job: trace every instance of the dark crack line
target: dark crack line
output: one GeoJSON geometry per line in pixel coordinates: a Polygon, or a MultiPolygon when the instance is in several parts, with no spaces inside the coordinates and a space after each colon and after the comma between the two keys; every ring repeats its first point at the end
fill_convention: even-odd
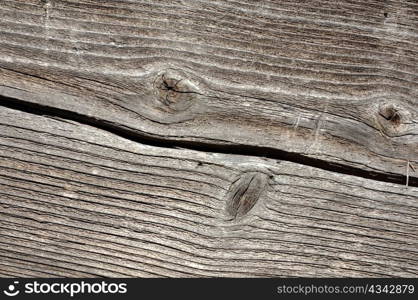
{"type": "MultiPolygon", "coordinates": [[[[74,121],[84,125],[91,126],[103,130],[134,142],[156,147],[170,148],[174,149],[179,148],[204,152],[260,157],[283,161],[287,161],[321,169],[335,173],[344,174],[379,181],[405,185],[407,181],[407,176],[393,173],[386,173],[374,171],[369,171],[335,162],[329,162],[319,159],[309,157],[298,153],[290,152],[269,147],[235,144],[212,144],[208,142],[188,141],[170,140],[126,127],[122,127],[111,122],[103,120],[62,109],[55,108],[33,103],[31,103],[14,98],[0,96],[0,106],[35,115],[74,121]]],[[[418,177],[409,176],[409,186],[418,187],[418,177]]]]}

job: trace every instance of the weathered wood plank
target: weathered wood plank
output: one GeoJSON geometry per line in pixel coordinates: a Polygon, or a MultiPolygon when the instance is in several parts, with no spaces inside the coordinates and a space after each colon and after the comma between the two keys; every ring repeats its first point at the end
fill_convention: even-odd
{"type": "Polygon", "coordinates": [[[0,276],[125,276],[175,276],[179,277],[210,276],[418,276],[418,187],[408,187],[329,172],[293,163],[253,157],[153,147],[134,142],[96,128],[69,121],[49,118],[0,107],[0,276]]]}
{"type": "MultiPolygon", "coordinates": [[[[374,172],[382,172],[389,175],[406,175],[407,164],[418,165],[418,20],[418,4],[414,1],[246,1],[124,1],[72,0],[18,1],[1,0],[0,9],[0,95],[74,112],[126,129],[137,135],[172,141],[198,142],[210,145],[247,145],[267,147],[374,172]]],[[[417,180],[417,175],[411,169],[410,176],[417,180]]]]}

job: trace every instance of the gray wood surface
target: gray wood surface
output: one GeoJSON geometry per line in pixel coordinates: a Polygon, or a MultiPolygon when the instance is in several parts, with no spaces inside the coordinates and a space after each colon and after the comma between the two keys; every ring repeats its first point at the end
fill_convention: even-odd
{"type": "Polygon", "coordinates": [[[229,276],[240,277],[302,276],[323,277],[418,276],[418,2],[414,0],[313,0],[309,1],[195,0],[144,1],[140,0],[0,0],[0,277],[100,276],[183,277],[229,276]]]}
{"type": "MultiPolygon", "coordinates": [[[[418,166],[418,27],[418,3],[414,1],[227,1],[59,1],[47,0],[18,1],[0,0],[0,62],[1,94],[27,101],[74,112],[127,129],[134,134],[161,140],[182,141],[186,143],[199,142],[212,145],[240,145],[263,146],[371,172],[391,174],[405,183],[407,161],[418,166]]],[[[411,174],[418,183],[417,174],[411,174]]]]}
{"type": "Polygon", "coordinates": [[[173,276],[179,277],[201,276],[418,276],[418,258],[418,188],[408,187],[329,172],[293,163],[245,156],[207,153],[182,149],[169,149],[145,146],[93,127],[2,108],[0,112],[0,267],[5,274],[31,276],[173,276]],[[231,202],[242,203],[234,206],[231,202]]]}

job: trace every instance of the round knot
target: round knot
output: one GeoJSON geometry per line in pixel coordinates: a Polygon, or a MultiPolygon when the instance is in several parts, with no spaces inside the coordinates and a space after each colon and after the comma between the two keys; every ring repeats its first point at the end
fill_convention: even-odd
{"type": "Polygon", "coordinates": [[[172,69],[168,69],[157,75],[154,84],[155,89],[158,99],[162,105],[160,107],[163,111],[176,112],[184,111],[190,108],[197,96],[197,88],[183,71],[172,69]]]}
{"type": "Polygon", "coordinates": [[[411,114],[407,108],[403,104],[396,102],[385,102],[380,104],[377,111],[377,120],[380,126],[383,133],[388,136],[393,137],[399,136],[405,133],[408,129],[411,122],[411,114]]]}

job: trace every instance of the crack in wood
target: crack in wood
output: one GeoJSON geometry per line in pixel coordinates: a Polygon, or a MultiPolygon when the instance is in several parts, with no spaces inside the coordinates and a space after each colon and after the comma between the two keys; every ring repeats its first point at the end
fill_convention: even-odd
{"type": "Polygon", "coordinates": [[[385,173],[373,171],[368,171],[339,163],[329,162],[319,159],[309,157],[299,153],[285,151],[269,147],[238,144],[214,144],[207,142],[192,141],[170,140],[160,136],[138,131],[128,127],[121,127],[112,122],[96,118],[70,111],[27,102],[16,98],[5,97],[0,95],[0,106],[37,115],[53,118],[59,118],[97,128],[135,142],[156,147],[173,148],[181,148],[198,151],[248,156],[261,157],[282,161],[286,161],[317,168],[331,172],[344,174],[378,181],[398,184],[403,185],[407,182],[409,187],[418,187],[418,177],[395,174],[396,173],[385,173]]]}

